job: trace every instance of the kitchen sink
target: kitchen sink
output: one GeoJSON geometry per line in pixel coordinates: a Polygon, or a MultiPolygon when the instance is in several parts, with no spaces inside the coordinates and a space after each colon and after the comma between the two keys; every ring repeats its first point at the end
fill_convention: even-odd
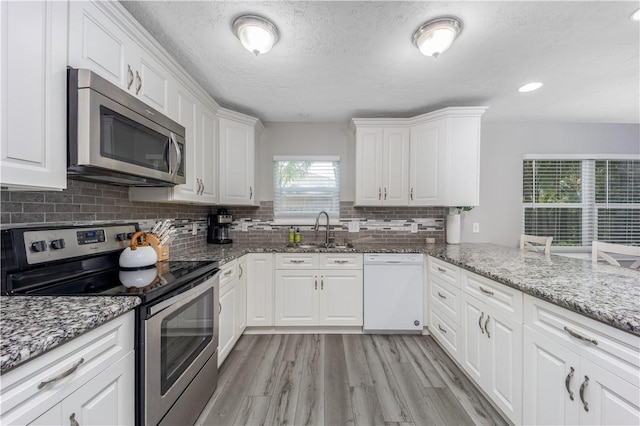
{"type": "Polygon", "coordinates": [[[329,244],[321,243],[312,243],[294,244],[290,243],[285,247],[290,248],[306,249],[325,248],[329,248],[342,249],[353,248],[353,244],[343,244],[327,243],[329,244]]]}

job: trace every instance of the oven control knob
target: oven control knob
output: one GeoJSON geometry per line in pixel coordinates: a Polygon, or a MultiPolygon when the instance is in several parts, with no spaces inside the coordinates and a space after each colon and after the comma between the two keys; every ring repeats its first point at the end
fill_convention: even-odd
{"type": "Polygon", "coordinates": [[[65,247],[65,243],[64,239],[57,239],[51,241],[51,248],[57,250],[66,248],[65,247]]]}
{"type": "Polygon", "coordinates": [[[127,239],[131,239],[135,233],[134,232],[131,232],[127,233],[127,239]]]}
{"type": "Polygon", "coordinates": [[[47,250],[47,246],[46,241],[42,240],[40,241],[36,241],[31,244],[31,250],[35,252],[42,252],[47,250]]]}
{"type": "Polygon", "coordinates": [[[127,233],[120,233],[116,234],[116,240],[119,241],[124,241],[131,238],[127,238],[127,233]]]}

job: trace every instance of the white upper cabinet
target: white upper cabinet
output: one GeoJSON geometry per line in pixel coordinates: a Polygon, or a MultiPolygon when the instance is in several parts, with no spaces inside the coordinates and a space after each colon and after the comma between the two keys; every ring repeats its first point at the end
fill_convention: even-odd
{"type": "Polygon", "coordinates": [[[90,69],[143,101],[155,109],[167,113],[169,98],[168,94],[171,77],[170,72],[143,47],[125,32],[126,24],[115,18],[113,6],[105,5],[101,2],[72,2],[70,3],[69,44],[69,65],[75,68],[85,68],[90,69]]]}
{"type": "Polygon", "coordinates": [[[219,168],[219,204],[228,205],[256,205],[256,194],[254,178],[255,146],[256,132],[261,130],[261,124],[257,119],[227,110],[222,109],[218,112],[219,168]]]}
{"type": "Polygon", "coordinates": [[[66,112],[67,20],[68,4],[64,2],[4,2],[0,3],[1,86],[0,163],[0,184],[3,188],[59,190],[66,188],[66,112]]]}
{"type": "Polygon", "coordinates": [[[356,135],[356,205],[423,206],[433,205],[442,206],[479,205],[480,118],[487,107],[453,107],[407,119],[353,119],[356,135]]]}
{"type": "Polygon", "coordinates": [[[358,127],[356,133],[356,173],[357,177],[356,192],[356,205],[406,205],[408,201],[407,187],[408,183],[409,155],[409,129],[393,127],[363,126],[362,128],[358,127]]]}

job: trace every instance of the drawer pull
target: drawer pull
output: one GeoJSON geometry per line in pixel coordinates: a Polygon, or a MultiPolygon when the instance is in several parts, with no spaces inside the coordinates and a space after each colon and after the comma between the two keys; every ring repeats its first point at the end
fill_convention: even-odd
{"type": "Polygon", "coordinates": [[[49,379],[43,381],[38,385],[38,389],[42,389],[44,387],[48,384],[62,379],[70,375],[76,371],[80,365],[84,363],[84,358],[82,358],[75,363],[67,370],[59,375],[49,379]]]}
{"type": "Polygon", "coordinates": [[[572,367],[570,367],[570,371],[567,376],[565,380],[565,385],[571,401],[575,400],[574,399],[573,392],[570,388],[570,382],[574,374],[574,368],[572,367]]]}
{"type": "Polygon", "coordinates": [[[439,324],[438,323],[438,327],[441,332],[445,333],[447,332],[446,329],[445,329],[439,324]]]}
{"type": "Polygon", "coordinates": [[[585,379],[581,385],[580,390],[579,392],[581,401],[583,404],[584,409],[587,413],[589,411],[588,404],[585,400],[584,397],[584,393],[585,389],[588,384],[589,380],[588,376],[585,375],[585,379]]]}
{"type": "Polygon", "coordinates": [[[437,294],[440,298],[445,299],[446,299],[446,296],[439,292],[437,292],[437,294]]]}
{"type": "Polygon", "coordinates": [[[440,268],[442,267],[437,267],[437,270],[442,273],[446,273],[447,272],[446,269],[440,268]]]}
{"type": "Polygon", "coordinates": [[[227,272],[225,272],[224,276],[228,276],[234,271],[232,269],[228,270],[227,272]]]}
{"type": "Polygon", "coordinates": [[[350,262],[347,260],[334,260],[334,263],[339,264],[346,264],[350,262]]]}
{"type": "Polygon", "coordinates": [[[589,342],[595,345],[598,345],[598,342],[594,339],[589,338],[585,337],[565,326],[564,325],[564,330],[571,336],[581,340],[589,342]]]}
{"type": "Polygon", "coordinates": [[[486,331],[488,339],[489,337],[490,339],[490,334],[488,329],[488,325],[490,318],[490,317],[488,314],[484,325],[484,330],[486,331]]]}
{"type": "Polygon", "coordinates": [[[488,295],[489,295],[493,296],[494,294],[495,293],[491,291],[486,289],[481,286],[479,286],[479,289],[484,293],[488,295]]]}
{"type": "Polygon", "coordinates": [[[73,412],[69,418],[70,420],[70,426],[80,426],[80,424],[76,421],[75,416],[75,411],[74,414],[73,412]]]}
{"type": "Polygon", "coordinates": [[[305,262],[304,260],[294,259],[290,260],[290,263],[297,264],[301,264],[305,262]]]}
{"type": "Polygon", "coordinates": [[[482,321],[484,317],[484,312],[482,312],[480,317],[479,320],[478,324],[482,334],[485,332],[482,326],[482,321]]]}

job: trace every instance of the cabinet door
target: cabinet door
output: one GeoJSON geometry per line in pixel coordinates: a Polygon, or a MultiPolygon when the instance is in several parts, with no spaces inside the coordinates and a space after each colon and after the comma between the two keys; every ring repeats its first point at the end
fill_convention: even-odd
{"type": "Polygon", "coordinates": [[[67,2],[2,2],[0,4],[1,69],[0,74],[2,99],[1,104],[2,115],[0,145],[0,182],[2,186],[30,189],[66,189],[66,114],[67,2]]]}
{"type": "Polygon", "coordinates": [[[220,192],[219,197],[220,204],[243,205],[251,205],[255,204],[254,169],[255,130],[253,126],[220,117],[218,122],[219,126],[220,192]]]}
{"type": "Polygon", "coordinates": [[[485,350],[484,341],[486,334],[483,327],[486,319],[486,314],[482,303],[464,294],[462,298],[462,333],[463,339],[461,363],[468,375],[479,384],[483,383],[486,367],[482,365],[486,360],[483,351],[485,350]]]}
{"type": "Polygon", "coordinates": [[[189,201],[197,201],[198,197],[197,193],[198,187],[197,181],[198,161],[202,160],[201,144],[199,139],[198,130],[198,116],[200,106],[192,94],[183,87],[179,86],[175,105],[176,109],[176,121],[185,127],[185,146],[183,156],[185,163],[186,180],[185,184],[174,186],[174,199],[189,201]]]}
{"type": "Polygon", "coordinates": [[[319,309],[319,325],[359,326],[363,325],[363,272],[360,270],[319,270],[320,278],[319,309]]]}
{"type": "Polygon", "coordinates": [[[433,122],[411,128],[410,157],[410,181],[409,204],[416,206],[436,205],[440,206],[444,204],[446,172],[446,120],[438,120],[433,122]]]}
{"type": "Polygon", "coordinates": [[[246,255],[239,259],[237,267],[238,269],[237,293],[236,308],[236,321],[237,333],[238,339],[242,334],[246,328],[247,320],[247,266],[248,262],[247,260],[249,255],[246,255]]]}
{"type": "Polygon", "coordinates": [[[384,205],[399,206],[407,206],[409,198],[409,149],[410,145],[409,140],[409,130],[402,128],[384,128],[382,164],[383,176],[383,187],[382,196],[384,205]]]}
{"type": "Polygon", "coordinates": [[[274,326],[273,309],[273,303],[274,299],[273,288],[273,255],[269,253],[263,254],[253,254],[249,254],[247,268],[247,326],[274,326]]]}
{"type": "Polygon", "coordinates": [[[230,352],[236,339],[236,287],[234,283],[230,283],[220,289],[219,310],[220,308],[219,319],[219,333],[218,356],[218,367],[222,364],[230,352]]]}
{"type": "Polygon", "coordinates": [[[73,423],[72,418],[81,425],[134,425],[134,352],[132,351],[73,393],[61,402],[62,410],[62,424],[73,423]]]}
{"type": "Polygon", "coordinates": [[[484,326],[486,333],[481,335],[483,340],[482,353],[485,359],[482,367],[487,369],[483,373],[484,379],[482,386],[486,392],[503,412],[516,424],[522,424],[522,324],[512,320],[507,316],[498,313],[486,306],[484,326]]]}
{"type": "Polygon", "coordinates": [[[217,119],[214,112],[202,105],[200,141],[201,148],[198,152],[200,157],[197,161],[198,170],[195,177],[200,178],[202,186],[200,192],[200,198],[202,202],[216,203],[218,194],[217,185],[218,158],[217,157],[217,119]]]}
{"type": "Polygon", "coordinates": [[[577,354],[527,327],[524,327],[524,345],[523,355],[525,368],[523,374],[523,424],[536,425],[545,425],[578,424],[579,418],[579,364],[580,360],[577,354]]]}
{"type": "Polygon", "coordinates": [[[143,49],[130,49],[135,56],[131,58],[130,62],[134,68],[134,82],[130,92],[138,97],[153,108],[164,113],[168,113],[169,93],[170,75],[169,71],[150,55],[145,53],[143,49]]]}
{"type": "Polygon", "coordinates": [[[577,391],[576,401],[580,407],[580,424],[597,425],[640,425],[640,389],[591,361],[581,358],[580,374],[576,379],[576,385],[583,389],[582,396],[577,391]]]}
{"type": "Polygon", "coordinates": [[[275,270],[275,301],[274,305],[275,317],[275,326],[317,325],[318,321],[318,304],[319,280],[317,271],[291,270],[275,270]]]}
{"type": "Polygon", "coordinates": [[[480,161],[480,130],[481,120],[479,116],[448,117],[447,153],[446,188],[445,206],[479,206],[479,183],[480,161]]]}
{"type": "Polygon", "coordinates": [[[382,177],[383,135],[383,128],[361,128],[357,129],[356,140],[356,205],[382,205],[382,177]]]}
{"type": "Polygon", "coordinates": [[[62,406],[63,405],[59,403],[47,411],[32,422],[28,423],[29,426],[48,426],[60,424],[61,425],[67,423],[67,421],[63,420],[62,406]]]}

